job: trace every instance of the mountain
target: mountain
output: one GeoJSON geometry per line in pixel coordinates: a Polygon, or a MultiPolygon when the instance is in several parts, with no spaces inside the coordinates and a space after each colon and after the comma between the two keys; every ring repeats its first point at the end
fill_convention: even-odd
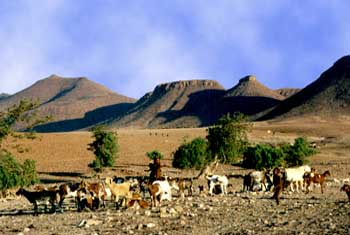
{"type": "MultiPolygon", "coordinates": [[[[122,105],[124,107],[123,111],[131,106],[135,100],[131,98],[114,93],[105,87],[83,77],[75,78],[65,78],[54,75],[38,81],[31,86],[15,94],[0,100],[0,111],[11,105],[18,103],[21,99],[25,98],[39,101],[40,105],[37,109],[41,115],[52,115],[54,119],[54,122],[46,125],[46,127],[56,124],[60,124],[59,122],[78,119],[83,119],[88,112],[92,112],[100,108],[108,106],[122,105]]],[[[109,115],[100,111],[99,110],[94,118],[94,122],[100,121],[109,115]]],[[[80,123],[79,126],[84,126],[84,123],[80,123]]]]}
{"type": "Polygon", "coordinates": [[[225,94],[212,105],[211,109],[215,111],[216,115],[215,119],[217,120],[219,118],[223,115],[229,113],[239,112],[248,115],[253,115],[270,108],[280,103],[284,98],[284,97],[277,92],[272,90],[268,88],[262,84],[253,76],[249,75],[240,79],[237,85],[230,89],[225,92],[225,94]]]}
{"type": "Polygon", "coordinates": [[[286,99],[268,113],[260,118],[259,120],[263,120],[275,118],[284,118],[309,115],[326,116],[333,117],[337,115],[350,115],[350,56],[348,55],[341,58],[337,61],[316,80],[294,95],[286,99]]]}
{"type": "Polygon", "coordinates": [[[287,98],[295,94],[301,90],[302,89],[296,88],[281,88],[274,91],[276,92],[286,98],[287,98]]]}
{"type": "Polygon", "coordinates": [[[225,90],[220,84],[212,80],[186,80],[157,85],[152,92],[148,93],[138,100],[132,109],[131,109],[125,114],[121,118],[110,121],[107,125],[114,127],[125,127],[125,126],[142,128],[169,127],[188,127],[201,126],[211,122],[210,117],[210,110],[205,109],[207,105],[213,102],[224,94],[225,90]]]}
{"type": "Polygon", "coordinates": [[[11,95],[4,93],[0,93],[0,100],[8,97],[9,96],[11,95]]]}

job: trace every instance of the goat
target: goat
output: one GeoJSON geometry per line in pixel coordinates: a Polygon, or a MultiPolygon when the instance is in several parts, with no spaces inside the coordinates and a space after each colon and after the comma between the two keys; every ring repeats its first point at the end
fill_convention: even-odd
{"type": "MultiPolygon", "coordinates": [[[[52,207],[51,206],[51,211],[54,211],[55,209],[55,203],[57,203],[58,199],[58,195],[56,191],[45,190],[45,189],[41,191],[28,191],[23,188],[20,188],[16,193],[17,196],[22,195],[31,203],[33,204],[34,208],[34,214],[37,215],[38,215],[38,201],[45,201],[45,202],[49,201],[52,207]]],[[[47,209],[46,203],[45,206],[45,213],[47,209]]]]}
{"type": "Polygon", "coordinates": [[[87,192],[90,192],[93,197],[98,199],[99,200],[99,204],[102,203],[102,207],[105,207],[105,203],[104,202],[107,195],[105,188],[105,187],[102,183],[98,182],[94,183],[87,183],[83,181],[81,181],[79,188],[80,189],[85,188],[87,192]]]}
{"type": "Polygon", "coordinates": [[[138,193],[133,193],[131,198],[129,198],[127,205],[128,208],[132,208],[131,207],[138,209],[139,208],[144,208],[142,209],[148,208],[148,204],[147,201],[143,200],[140,194],[138,193]]]}
{"type": "Polygon", "coordinates": [[[62,205],[65,198],[75,198],[76,203],[77,201],[77,192],[80,186],[80,184],[78,183],[67,183],[69,184],[63,183],[65,184],[61,184],[58,189],[58,193],[60,197],[59,204],[59,205],[62,209],[62,205]]]}
{"type": "Polygon", "coordinates": [[[91,210],[95,210],[99,208],[100,200],[99,198],[94,196],[94,192],[89,191],[87,188],[88,187],[82,187],[77,190],[77,204],[78,212],[82,211],[85,207],[89,208],[91,210]]]}
{"type": "Polygon", "coordinates": [[[278,168],[274,168],[273,173],[273,180],[274,190],[274,194],[272,197],[272,199],[275,199],[278,206],[280,203],[280,196],[284,188],[285,180],[285,172],[283,172],[278,168]]]}
{"type": "Polygon", "coordinates": [[[221,191],[221,195],[227,195],[227,191],[228,181],[227,177],[224,175],[213,175],[211,176],[206,176],[206,178],[208,182],[208,186],[209,190],[208,191],[209,195],[213,195],[213,191],[216,186],[219,186],[221,191]]]}
{"type": "Polygon", "coordinates": [[[272,182],[270,176],[268,175],[268,171],[253,171],[244,176],[243,181],[243,191],[245,191],[245,189],[252,191],[256,191],[260,189],[265,191],[269,191],[272,185],[272,182]]]}
{"type": "Polygon", "coordinates": [[[349,199],[349,203],[350,201],[350,185],[348,184],[344,184],[340,190],[340,191],[344,191],[347,195],[349,199]]]}
{"type": "Polygon", "coordinates": [[[164,200],[172,201],[171,187],[168,181],[166,180],[157,180],[152,183],[150,182],[149,181],[147,185],[149,193],[150,194],[152,207],[155,207],[160,206],[161,202],[164,200]]]}
{"type": "Polygon", "coordinates": [[[290,183],[291,187],[291,191],[294,192],[293,185],[294,182],[296,186],[296,191],[299,192],[299,184],[300,186],[303,191],[303,187],[304,175],[306,172],[311,172],[311,168],[307,165],[305,165],[303,166],[291,168],[286,168],[285,171],[285,183],[290,183]]]}
{"type": "Polygon", "coordinates": [[[105,180],[106,185],[108,186],[111,192],[115,199],[116,207],[117,208],[119,207],[118,202],[119,202],[119,198],[122,197],[123,199],[122,206],[126,205],[126,198],[129,196],[130,190],[131,185],[130,182],[126,182],[119,184],[115,184],[117,183],[113,182],[112,178],[108,177],[105,180]]]}
{"type": "Polygon", "coordinates": [[[192,196],[193,194],[193,179],[191,178],[171,178],[173,179],[169,179],[170,186],[178,190],[180,194],[182,199],[186,198],[185,197],[185,190],[189,191],[188,192],[188,195],[192,196]]]}
{"type": "Polygon", "coordinates": [[[310,174],[306,174],[304,177],[304,178],[306,185],[306,193],[309,193],[309,189],[311,185],[311,183],[318,184],[320,184],[321,188],[322,195],[324,191],[324,186],[325,178],[330,176],[330,172],[328,170],[321,174],[314,173],[310,174]]]}
{"type": "Polygon", "coordinates": [[[151,199],[151,206],[154,207],[160,206],[162,194],[163,193],[160,188],[160,185],[157,183],[150,184],[150,183],[147,185],[151,199]]]}

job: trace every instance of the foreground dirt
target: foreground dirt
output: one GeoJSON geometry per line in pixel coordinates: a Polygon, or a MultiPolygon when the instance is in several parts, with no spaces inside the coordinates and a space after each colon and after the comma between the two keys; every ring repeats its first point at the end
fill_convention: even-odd
{"type": "MultiPolygon", "coordinates": [[[[77,212],[72,203],[66,204],[64,213],[32,215],[32,206],[25,198],[0,199],[0,234],[14,234],[18,235],[35,234],[152,234],[299,234],[350,234],[350,204],[345,193],[339,191],[342,184],[336,182],[350,178],[350,120],[331,121],[317,120],[308,121],[302,120],[294,120],[284,123],[256,123],[248,139],[254,143],[273,143],[292,142],[296,137],[303,136],[317,143],[317,154],[310,158],[310,165],[320,173],[329,170],[332,176],[327,179],[326,193],[322,195],[318,187],[311,194],[284,192],[281,205],[277,207],[275,201],[271,200],[272,193],[242,193],[242,178],[230,178],[230,195],[209,197],[197,194],[183,202],[179,200],[164,203],[160,209],[137,209],[116,210],[111,203],[104,209],[94,212],[77,212]]],[[[35,159],[42,183],[58,183],[70,181],[79,181],[83,178],[91,177],[92,173],[86,165],[94,159],[92,153],[87,150],[87,144],[92,140],[89,132],[76,132],[74,133],[63,133],[43,134],[41,140],[30,141],[8,142],[9,147],[20,144],[31,151],[16,155],[21,160],[28,158],[35,159]]],[[[120,150],[116,168],[104,172],[101,176],[146,175],[149,161],[144,153],[157,149],[165,155],[163,172],[170,176],[196,176],[198,171],[179,171],[171,167],[172,154],[185,139],[190,140],[197,136],[205,137],[206,131],[202,128],[190,129],[158,130],[117,130],[120,150]]],[[[237,176],[245,174],[251,170],[232,166],[219,166],[216,173],[237,176]]],[[[197,187],[200,183],[205,186],[205,182],[196,182],[197,187]]]]}
{"type": "MultiPolygon", "coordinates": [[[[95,212],[88,211],[78,212],[73,207],[67,208],[73,204],[65,204],[65,209],[63,213],[32,215],[32,206],[23,198],[18,198],[11,200],[4,200],[0,202],[1,213],[0,220],[0,234],[42,234],[46,235],[61,234],[173,234],[300,234],[350,234],[350,205],[345,194],[339,191],[340,185],[328,185],[326,193],[322,195],[317,187],[311,194],[297,193],[283,193],[281,206],[276,206],[275,201],[270,199],[273,193],[252,193],[231,190],[227,196],[205,196],[196,194],[192,197],[187,197],[184,201],[176,199],[171,202],[165,202],[160,209],[139,209],[131,208],[124,210],[116,210],[110,202],[107,209],[102,208],[95,212]]],[[[234,187],[238,187],[241,181],[237,179],[231,179],[229,183],[233,183],[234,187]]]]}

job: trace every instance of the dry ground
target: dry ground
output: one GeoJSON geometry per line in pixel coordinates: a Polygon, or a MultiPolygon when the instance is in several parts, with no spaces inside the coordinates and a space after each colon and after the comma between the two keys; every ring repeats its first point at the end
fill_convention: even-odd
{"type": "MultiPolygon", "coordinates": [[[[286,122],[266,122],[254,123],[253,131],[249,135],[250,141],[257,143],[269,143],[292,142],[297,136],[304,136],[318,144],[317,154],[311,158],[310,164],[320,172],[330,170],[331,174],[325,194],[321,195],[318,188],[307,196],[303,193],[295,194],[284,193],[282,197],[282,205],[277,207],[271,198],[271,193],[261,194],[241,193],[242,179],[231,178],[230,194],[225,197],[200,197],[197,191],[195,196],[183,202],[176,200],[163,206],[161,210],[138,210],[116,211],[110,204],[108,209],[102,209],[97,212],[86,212],[78,213],[73,209],[60,214],[43,214],[37,217],[31,216],[31,205],[23,199],[7,200],[0,201],[0,212],[6,215],[0,216],[0,234],[147,234],[336,234],[350,234],[350,206],[344,193],[339,192],[340,185],[333,182],[333,178],[342,179],[350,177],[350,121],[345,119],[327,120],[316,118],[312,120],[297,119],[286,122]],[[90,225],[77,226],[85,221],[90,225]],[[19,210],[23,210],[22,215],[15,215],[19,210]]],[[[42,139],[33,141],[20,140],[22,144],[31,150],[18,156],[22,159],[29,158],[37,160],[37,167],[43,182],[81,180],[78,178],[93,175],[87,165],[94,157],[87,149],[87,145],[91,140],[90,133],[84,132],[42,134],[42,139]]],[[[198,136],[206,136],[206,130],[202,128],[193,129],[164,129],[143,130],[121,129],[117,130],[120,149],[116,167],[103,174],[124,175],[145,175],[149,161],[144,153],[156,149],[165,155],[163,171],[169,175],[197,175],[196,171],[179,171],[170,167],[173,152],[185,139],[190,140],[198,136]]],[[[218,173],[242,175],[250,171],[234,166],[219,166],[218,173]]],[[[8,143],[8,145],[15,145],[19,143],[8,143]]]]}

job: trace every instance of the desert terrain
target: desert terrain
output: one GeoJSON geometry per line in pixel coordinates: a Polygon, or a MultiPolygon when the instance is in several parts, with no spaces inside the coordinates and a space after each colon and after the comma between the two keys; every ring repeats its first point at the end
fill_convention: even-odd
{"type": "MultiPolygon", "coordinates": [[[[259,193],[242,192],[242,178],[230,177],[229,195],[225,196],[215,196],[199,195],[197,187],[194,195],[182,201],[176,197],[173,201],[164,203],[160,209],[137,209],[116,210],[111,204],[94,212],[89,211],[77,212],[71,203],[65,204],[63,213],[32,215],[32,206],[24,197],[0,199],[0,234],[200,234],[350,234],[350,204],[345,193],[340,191],[341,184],[334,181],[350,178],[350,120],[343,118],[331,119],[315,117],[311,119],[296,118],[281,122],[275,121],[254,123],[252,132],[249,133],[249,140],[253,143],[271,143],[292,142],[297,137],[303,136],[317,145],[317,154],[310,158],[310,165],[320,173],[329,170],[332,174],[327,180],[326,192],[322,195],[318,187],[308,194],[283,192],[281,205],[277,206],[274,200],[270,199],[272,192],[259,193]]],[[[42,184],[58,184],[62,182],[79,181],[95,175],[87,166],[94,158],[93,154],[87,150],[87,144],[92,141],[90,132],[68,132],[62,133],[40,134],[41,139],[31,140],[9,141],[5,144],[10,148],[20,143],[27,151],[16,155],[21,160],[28,158],[36,160],[36,164],[42,184]]],[[[117,129],[119,148],[119,152],[115,167],[104,171],[100,176],[146,175],[149,161],[145,153],[156,149],[164,154],[163,172],[170,176],[196,176],[199,171],[191,170],[181,171],[171,167],[172,153],[185,141],[199,136],[206,137],[206,128],[185,128],[183,129],[117,129]]],[[[229,175],[243,175],[252,170],[230,165],[220,165],[215,173],[229,175]]],[[[195,182],[196,186],[207,182],[195,182]]]]}

